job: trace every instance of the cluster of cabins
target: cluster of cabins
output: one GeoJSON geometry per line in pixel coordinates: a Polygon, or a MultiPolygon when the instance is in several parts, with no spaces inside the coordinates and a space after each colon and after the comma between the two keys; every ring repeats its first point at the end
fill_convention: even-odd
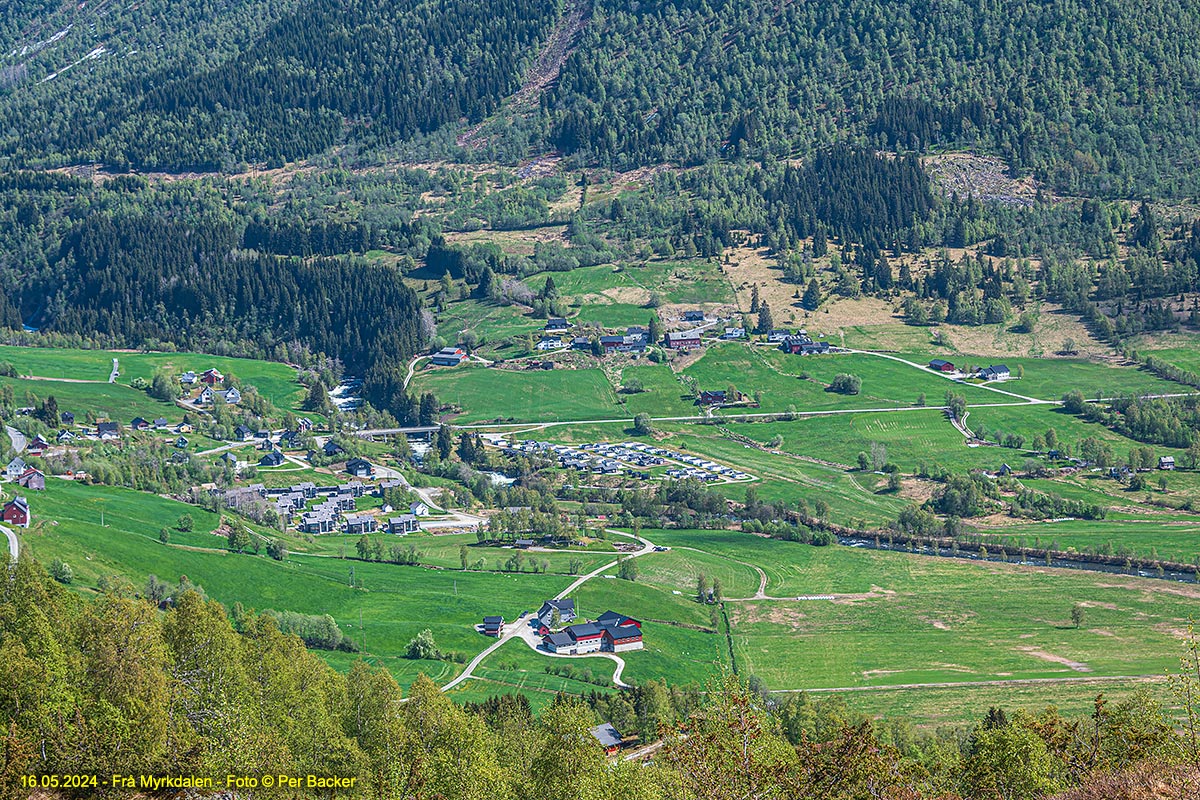
{"type": "Polygon", "coordinates": [[[605,475],[625,473],[639,477],[649,477],[648,473],[631,467],[645,468],[662,465],[666,462],[659,458],[633,450],[625,445],[613,445],[604,443],[580,445],[576,447],[554,444],[542,441],[524,440],[515,444],[503,446],[504,452],[511,455],[539,455],[556,458],[560,468],[605,475]]]}
{"type": "Polygon", "coordinates": [[[542,645],[550,652],[563,655],[582,655],[595,652],[608,652],[617,653],[643,649],[643,640],[640,621],[613,611],[606,611],[593,621],[577,622],[574,599],[568,599],[546,601],[539,610],[535,621],[531,623],[542,638],[542,645]],[[560,631],[551,629],[556,617],[563,626],[560,631]]]}
{"type": "MultiPolygon", "coordinates": [[[[968,373],[970,376],[984,381],[1005,380],[1011,377],[1010,369],[1005,364],[998,364],[976,369],[968,373]]],[[[951,374],[967,371],[961,368],[956,367],[954,363],[943,359],[932,359],[928,365],[931,370],[947,374],[951,374]]]]}
{"type": "Polygon", "coordinates": [[[219,389],[225,382],[225,377],[218,369],[210,368],[199,374],[189,371],[182,374],[179,379],[182,386],[186,392],[190,392],[198,385],[202,388],[188,401],[197,406],[211,406],[219,396],[225,403],[233,405],[240,403],[242,396],[240,390],[235,387],[219,389]]]}
{"type": "MultiPolygon", "coordinates": [[[[218,490],[227,506],[234,509],[243,504],[264,501],[271,502],[285,524],[295,523],[300,532],[311,534],[323,534],[343,532],[353,534],[384,532],[401,535],[416,532],[419,528],[418,517],[428,513],[428,507],[419,501],[411,504],[408,513],[382,519],[378,516],[346,514],[356,510],[358,498],[367,494],[368,487],[359,480],[343,484],[319,486],[312,482],[304,482],[288,487],[267,487],[257,484],[222,491],[218,490]],[[324,498],[310,508],[309,503],[319,498],[324,498]]],[[[403,481],[382,481],[371,492],[381,498],[389,488],[403,488],[403,481]]]]}

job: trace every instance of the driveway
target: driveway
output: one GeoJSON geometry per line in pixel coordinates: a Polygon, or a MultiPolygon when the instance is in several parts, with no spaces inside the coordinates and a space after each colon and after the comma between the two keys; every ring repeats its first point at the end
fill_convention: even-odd
{"type": "Polygon", "coordinates": [[[9,552],[12,561],[17,561],[19,552],[19,542],[14,532],[6,526],[0,526],[0,530],[7,536],[9,552]]]}

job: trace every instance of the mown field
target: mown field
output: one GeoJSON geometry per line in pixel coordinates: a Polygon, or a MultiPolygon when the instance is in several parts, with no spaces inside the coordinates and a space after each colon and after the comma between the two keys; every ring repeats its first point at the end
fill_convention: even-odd
{"type": "MultiPolygon", "coordinates": [[[[118,358],[119,373],[117,384],[127,385],[135,378],[151,379],[157,370],[165,369],[176,375],[189,370],[199,373],[208,368],[216,368],[227,376],[235,376],[245,385],[254,387],[280,409],[298,409],[305,393],[304,387],[297,382],[295,369],[284,364],[248,359],[222,357],[195,353],[137,353],[94,350],[0,346],[0,360],[12,363],[20,376],[107,383],[112,367],[112,358],[118,358]]],[[[87,396],[102,390],[80,383],[74,390],[78,396],[87,396]]],[[[54,384],[56,396],[70,396],[66,387],[59,391],[55,381],[45,381],[46,385],[54,384]]]]}

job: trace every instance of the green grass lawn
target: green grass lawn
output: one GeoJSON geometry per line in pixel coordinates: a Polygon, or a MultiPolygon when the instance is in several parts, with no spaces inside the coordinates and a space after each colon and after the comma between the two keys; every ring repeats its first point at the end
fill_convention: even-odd
{"type": "Polygon", "coordinates": [[[175,404],[152,399],[143,391],[136,390],[126,385],[101,383],[77,383],[4,377],[0,377],[0,384],[12,385],[18,405],[25,405],[35,398],[38,402],[53,394],[60,412],[69,410],[75,414],[79,423],[83,423],[85,414],[90,410],[99,419],[112,419],[127,427],[133,418],[139,416],[152,420],[161,416],[175,423],[182,419],[184,410],[175,404]]]}
{"type": "MultiPolygon", "coordinates": [[[[174,376],[189,370],[199,373],[211,367],[238,378],[245,385],[252,385],[281,410],[298,409],[306,390],[296,381],[296,370],[284,364],[249,359],[233,358],[193,353],[137,353],[74,349],[0,346],[0,361],[12,362],[19,375],[107,382],[115,356],[119,361],[118,384],[128,385],[129,381],[138,377],[149,380],[158,369],[168,369],[174,376]]],[[[67,393],[55,391],[56,396],[67,393]]]]}
{"type": "Polygon", "coordinates": [[[460,405],[464,411],[457,421],[461,423],[503,419],[543,421],[621,417],[626,415],[617,402],[616,394],[602,371],[597,369],[540,371],[514,371],[470,366],[454,368],[433,368],[420,372],[414,381],[417,390],[432,390],[440,400],[460,405]]]}

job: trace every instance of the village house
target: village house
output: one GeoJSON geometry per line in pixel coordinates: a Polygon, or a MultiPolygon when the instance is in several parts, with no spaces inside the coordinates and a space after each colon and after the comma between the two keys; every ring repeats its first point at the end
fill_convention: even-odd
{"type": "Polygon", "coordinates": [[[265,467],[277,467],[282,465],[285,460],[282,453],[277,450],[272,450],[271,452],[263,456],[259,461],[259,465],[265,467]]]}
{"type": "Polygon", "coordinates": [[[344,452],[344,448],[332,440],[328,440],[322,447],[323,454],[327,457],[334,457],[344,452]]]}
{"type": "Polygon", "coordinates": [[[174,432],[178,434],[186,434],[194,432],[194,427],[190,424],[186,422],[182,422],[174,428],[174,432]]]}
{"type": "Polygon", "coordinates": [[[76,434],[69,430],[63,429],[56,435],[56,441],[61,444],[75,440],[77,438],[76,434]]]}
{"type": "Polygon", "coordinates": [[[186,386],[194,385],[197,381],[197,374],[193,371],[187,371],[182,374],[179,379],[180,383],[186,386]]]}
{"type": "Polygon", "coordinates": [[[700,310],[688,310],[683,313],[681,319],[686,322],[703,322],[705,318],[704,312],[700,310]]]}
{"type": "Polygon", "coordinates": [[[16,456],[9,462],[5,468],[5,477],[10,480],[15,480],[21,476],[27,468],[26,462],[20,456],[16,456]]]}
{"type": "Polygon", "coordinates": [[[430,513],[430,509],[428,505],[421,501],[417,501],[410,504],[409,508],[409,512],[416,517],[426,516],[430,513]]]}
{"type": "Polygon", "coordinates": [[[694,331],[687,331],[683,332],[674,332],[666,334],[666,347],[673,349],[684,349],[697,348],[701,346],[700,334],[694,331]]]}
{"type": "Polygon", "coordinates": [[[567,331],[574,326],[567,320],[563,318],[549,318],[544,326],[544,330],[548,332],[562,332],[567,331]]]}
{"type": "Polygon", "coordinates": [[[499,638],[503,634],[504,624],[504,618],[501,616],[487,616],[483,618],[483,632],[485,635],[499,638]]]}
{"type": "Polygon", "coordinates": [[[150,429],[151,425],[148,421],[140,417],[136,417],[131,422],[131,430],[136,431],[145,431],[150,429]]]}
{"type": "Polygon", "coordinates": [[[548,351],[564,349],[568,346],[561,339],[552,337],[544,337],[535,345],[535,349],[539,351],[548,351]]]}
{"type": "Polygon", "coordinates": [[[209,386],[214,386],[223,383],[224,377],[221,372],[214,368],[210,368],[202,373],[199,379],[201,382],[209,386]]]}
{"type": "Polygon", "coordinates": [[[153,427],[158,430],[161,430],[167,428],[169,424],[167,419],[159,417],[161,418],[156,418],[153,422],[153,427]]]}
{"type": "Polygon", "coordinates": [[[467,360],[468,356],[461,348],[451,347],[445,347],[432,356],[431,361],[434,365],[441,366],[458,366],[467,360]]]}
{"type": "Polygon", "coordinates": [[[773,329],[768,331],[766,339],[768,343],[781,343],[786,339],[792,335],[792,333],[785,329],[773,329]]]}
{"type": "Polygon", "coordinates": [[[418,532],[419,528],[419,523],[415,515],[409,514],[405,514],[397,517],[390,518],[387,523],[388,533],[402,535],[418,532]]]}
{"type": "Polygon", "coordinates": [[[980,379],[985,381],[998,380],[1007,380],[1010,376],[1010,371],[1006,365],[1001,364],[999,365],[993,365],[979,370],[976,375],[980,379]]]}
{"type": "Polygon", "coordinates": [[[25,471],[18,477],[17,482],[22,487],[34,491],[41,491],[45,489],[45,475],[38,469],[31,467],[27,467],[25,471]]]}
{"type": "Polygon", "coordinates": [[[110,440],[120,438],[120,427],[118,423],[109,421],[107,422],[99,422],[97,425],[97,435],[102,440],[110,440]]]}
{"type": "Polygon", "coordinates": [[[63,425],[69,426],[74,425],[75,421],[75,414],[69,411],[65,411],[60,414],[60,419],[63,425]]]}
{"type": "Polygon", "coordinates": [[[588,337],[578,336],[572,339],[571,344],[571,349],[579,351],[587,351],[591,349],[591,341],[588,337]]]}
{"type": "Polygon", "coordinates": [[[1158,461],[1158,468],[1161,470],[1175,470],[1175,458],[1172,456],[1161,456],[1158,461]]]}
{"type": "Polygon", "coordinates": [[[740,327],[726,327],[720,338],[726,340],[731,340],[746,338],[746,332],[744,328],[740,327]]]}
{"type": "Polygon", "coordinates": [[[198,405],[208,405],[212,404],[214,395],[212,388],[205,386],[195,399],[194,403],[198,405]]]}
{"type": "Polygon", "coordinates": [[[3,508],[3,521],[14,526],[28,528],[30,523],[31,514],[29,506],[25,498],[21,496],[15,496],[12,500],[5,504],[3,508]]]}
{"type": "Polygon", "coordinates": [[[187,447],[190,441],[184,436],[180,436],[174,441],[174,446],[179,449],[183,449],[187,447]]]}
{"type": "Polygon", "coordinates": [[[228,452],[223,453],[219,460],[224,464],[236,469],[238,464],[238,457],[232,452],[226,451],[228,452]]]}
{"type": "Polygon", "coordinates": [[[600,615],[596,622],[603,632],[602,645],[602,650],[617,653],[643,649],[644,646],[640,621],[610,610],[600,615]]]}
{"type": "Polygon", "coordinates": [[[374,473],[374,468],[371,463],[364,459],[360,458],[355,458],[348,461],[346,465],[346,472],[352,476],[362,478],[371,477],[374,473]]]}
{"type": "Polygon", "coordinates": [[[929,368],[935,371],[946,373],[953,373],[955,370],[954,364],[948,361],[941,359],[932,359],[929,363],[929,368]]]}
{"type": "Polygon", "coordinates": [[[239,441],[245,442],[250,440],[253,436],[253,430],[244,424],[238,424],[233,431],[233,438],[239,441]]]}
{"type": "MultiPolygon", "coordinates": [[[[708,406],[725,404],[729,398],[726,390],[713,390],[711,391],[702,391],[696,401],[698,405],[708,406]]],[[[741,399],[740,393],[738,393],[738,397],[734,398],[735,403],[741,399]]]]}
{"type": "Polygon", "coordinates": [[[235,387],[232,387],[223,392],[216,392],[216,394],[220,395],[226,404],[233,405],[240,403],[242,396],[239,390],[235,387]]]}
{"type": "Polygon", "coordinates": [[[537,620],[548,630],[556,610],[558,611],[560,620],[564,624],[573,621],[576,616],[574,598],[566,598],[557,600],[549,600],[543,603],[536,615],[537,620]]]}

